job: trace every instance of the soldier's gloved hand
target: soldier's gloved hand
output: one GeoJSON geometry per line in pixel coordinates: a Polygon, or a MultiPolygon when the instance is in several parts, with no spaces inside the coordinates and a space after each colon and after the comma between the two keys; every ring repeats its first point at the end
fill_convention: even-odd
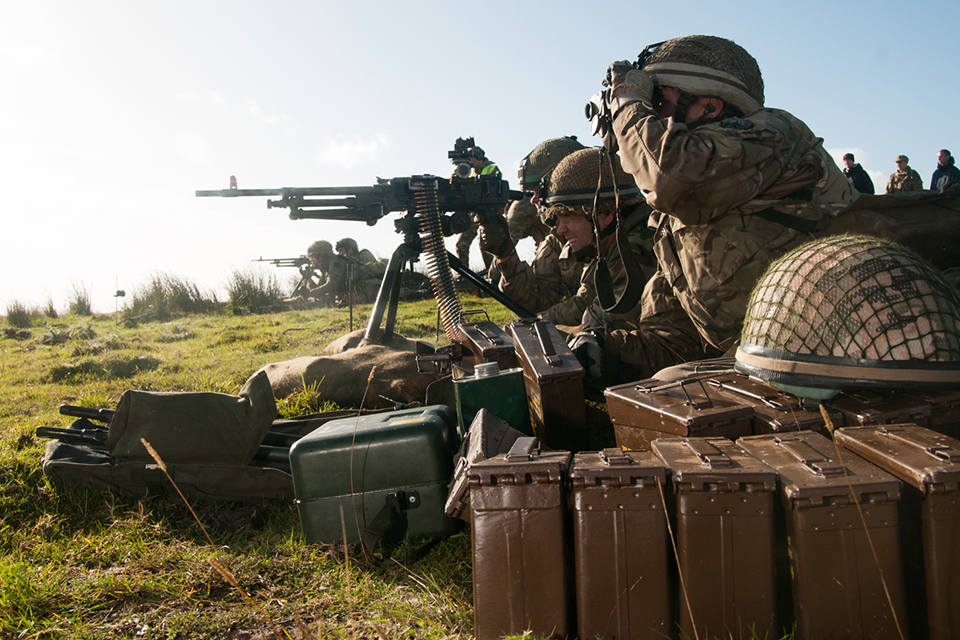
{"type": "Polygon", "coordinates": [[[653,81],[647,72],[635,68],[629,61],[618,61],[610,64],[603,81],[604,86],[611,88],[605,95],[612,118],[616,116],[619,110],[631,103],[640,102],[649,109],[653,109],[653,81]]]}
{"type": "Polygon", "coordinates": [[[602,337],[597,331],[582,331],[573,336],[570,340],[568,345],[586,372],[588,376],[595,378],[601,378],[601,367],[602,337]]]}
{"type": "Polygon", "coordinates": [[[514,251],[515,245],[510,237],[507,221],[501,213],[494,215],[487,215],[484,224],[479,225],[479,245],[481,250],[500,258],[508,257],[514,251]]]}

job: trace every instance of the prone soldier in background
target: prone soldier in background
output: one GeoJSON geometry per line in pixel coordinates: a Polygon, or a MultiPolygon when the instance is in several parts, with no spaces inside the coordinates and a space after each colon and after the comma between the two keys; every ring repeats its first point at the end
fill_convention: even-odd
{"type": "Polygon", "coordinates": [[[375,300],[386,266],[380,261],[367,249],[360,249],[356,241],[351,238],[343,238],[336,243],[336,251],[339,257],[345,260],[349,268],[348,279],[351,283],[351,289],[355,297],[354,302],[369,303],[375,300]]]}
{"type": "Polygon", "coordinates": [[[313,292],[327,281],[329,275],[328,271],[329,267],[329,258],[333,256],[333,248],[329,241],[323,240],[317,240],[308,247],[307,253],[307,257],[314,269],[314,275],[305,279],[302,283],[303,287],[297,287],[302,290],[304,297],[313,297],[313,292]]]}
{"type": "Polygon", "coordinates": [[[806,124],[786,112],[764,107],[763,81],[757,61],[733,41],[710,36],[688,36],[647,47],[636,63],[611,63],[604,80],[605,89],[588,104],[588,112],[608,148],[620,150],[624,168],[631,173],[653,209],[649,223],[656,231],[657,271],[644,290],[643,311],[636,329],[588,328],[571,343],[592,374],[609,384],[648,378],[666,365],[718,355],[731,348],[739,336],[750,292],[771,261],[827,228],[835,216],[859,196],[806,124]]]}
{"type": "MultiPolygon", "coordinates": [[[[585,148],[573,135],[547,140],[538,145],[521,163],[518,174],[521,189],[531,194],[522,201],[511,202],[506,208],[506,226],[500,221],[490,221],[480,226],[480,248],[494,256],[491,271],[496,271],[499,276],[497,284],[501,290],[522,305],[534,312],[543,311],[565,300],[574,298],[579,290],[584,263],[574,257],[566,241],[541,218],[535,203],[539,203],[540,182],[566,157],[574,152],[585,148]],[[529,265],[520,259],[516,250],[516,243],[530,235],[537,243],[533,259],[529,265]]],[[[577,298],[578,302],[572,303],[556,316],[556,323],[577,326],[585,309],[583,298],[577,298]]]]}

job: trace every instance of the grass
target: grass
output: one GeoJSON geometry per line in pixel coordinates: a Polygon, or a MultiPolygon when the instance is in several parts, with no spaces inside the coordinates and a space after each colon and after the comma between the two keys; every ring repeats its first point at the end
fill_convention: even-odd
{"type": "MultiPolygon", "coordinates": [[[[469,535],[459,534],[442,542],[422,559],[414,562],[415,542],[402,545],[388,558],[351,551],[346,561],[342,547],[305,545],[294,505],[193,504],[215,544],[211,545],[184,504],[156,499],[122,499],[104,491],[85,489],[64,490],[48,483],[39,466],[46,441],[35,436],[37,426],[66,426],[72,420],[58,414],[59,404],[113,408],[124,390],[237,392],[249,375],[265,364],[319,352],[348,329],[346,309],[321,309],[241,316],[226,313],[182,315],[171,321],[143,321],[130,327],[116,326],[112,314],[50,317],[38,335],[0,337],[0,508],[0,638],[255,638],[277,637],[257,607],[262,609],[287,638],[470,638],[473,630],[469,535]],[[251,604],[212,567],[210,559],[225,567],[257,606],[251,604]]],[[[406,336],[434,340],[436,313],[434,301],[402,304],[396,328],[406,336]]],[[[288,416],[336,408],[335,399],[324,397],[322,382],[280,402],[280,415],[288,416]]],[[[486,302],[495,321],[509,322],[510,314],[491,301],[472,300],[466,306],[486,302]]],[[[369,314],[369,305],[353,310],[361,324],[369,314]]]]}

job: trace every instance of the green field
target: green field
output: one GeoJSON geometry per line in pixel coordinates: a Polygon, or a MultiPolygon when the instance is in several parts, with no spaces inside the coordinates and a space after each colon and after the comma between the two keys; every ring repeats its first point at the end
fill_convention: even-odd
{"type": "MultiPolygon", "coordinates": [[[[213,544],[183,502],[121,499],[101,490],[61,490],[48,482],[39,467],[46,441],[34,435],[38,426],[67,427],[72,419],[58,414],[59,404],[113,408],[124,390],[238,392],[245,380],[262,365],[305,355],[320,355],[323,348],[350,328],[347,309],[320,309],[256,315],[193,314],[162,322],[126,323],[112,315],[35,318],[30,328],[8,328],[0,346],[0,638],[262,638],[470,638],[473,627],[469,536],[464,532],[446,540],[420,559],[412,557],[418,545],[402,546],[386,558],[344,548],[305,545],[293,505],[193,504],[213,544]],[[219,563],[230,575],[222,576],[211,562],[219,563]]],[[[404,335],[436,342],[436,309],[434,301],[401,304],[396,327],[404,335]]],[[[333,408],[321,384],[314,393],[299,394],[277,403],[282,416],[290,416],[333,408]]],[[[465,299],[465,308],[487,307],[494,321],[509,322],[511,315],[491,300],[465,299]]],[[[363,326],[369,306],[354,309],[355,329],[363,326]]]]}

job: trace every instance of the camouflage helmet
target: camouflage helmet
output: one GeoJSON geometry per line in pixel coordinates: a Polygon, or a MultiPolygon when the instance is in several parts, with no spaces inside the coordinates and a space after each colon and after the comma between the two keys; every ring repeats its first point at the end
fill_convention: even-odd
{"type": "Polygon", "coordinates": [[[546,140],[533,149],[521,162],[518,172],[519,181],[522,189],[527,190],[532,190],[540,186],[541,181],[563,158],[572,153],[586,147],[577,140],[576,136],[563,136],[563,137],[546,140]]]}
{"type": "Polygon", "coordinates": [[[920,387],[960,383],[960,298],[936,268],[898,244],[868,236],[835,236],[802,245],[771,264],[752,292],[736,357],[736,369],[808,399],[823,400],[845,389],[889,387],[920,387]]]}
{"type": "Polygon", "coordinates": [[[654,85],[670,87],[690,95],[717,97],[737,107],[745,114],[762,108],[764,103],[764,87],[761,73],[758,63],[745,49],[730,40],[713,36],[695,35],[672,39],[647,48],[641,56],[644,71],[650,75],[654,85]]]}
{"type": "Polygon", "coordinates": [[[593,203],[611,203],[618,197],[622,200],[635,199],[641,194],[632,176],[623,170],[618,156],[609,154],[604,148],[586,148],[567,155],[541,182],[540,197],[544,207],[540,215],[548,225],[558,215],[570,215],[591,216],[593,203]]]}
{"type": "Polygon", "coordinates": [[[330,242],[323,240],[318,240],[310,245],[307,251],[307,256],[312,256],[333,255],[333,248],[330,242]]]}
{"type": "Polygon", "coordinates": [[[516,243],[525,238],[532,236],[536,238],[544,236],[550,231],[540,219],[536,206],[527,198],[518,201],[512,201],[507,209],[506,216],[510,238],[516,243]]]}
{"type": "Polygon", "coordinates": [[[482,160],[486,159],[485,153],[483,149],[478,146],[474,146],[468,148],[465,153],[467,157],[473,159],[482,160]]]}
{"type": "Polygon", "coordinates": [[[337,243],[335,247],[337,252],[344,248],[351,250],[355,253],[359,253],[359,248],[357,242],[353,239],[348,237],[340,239],[337,243]]]}

